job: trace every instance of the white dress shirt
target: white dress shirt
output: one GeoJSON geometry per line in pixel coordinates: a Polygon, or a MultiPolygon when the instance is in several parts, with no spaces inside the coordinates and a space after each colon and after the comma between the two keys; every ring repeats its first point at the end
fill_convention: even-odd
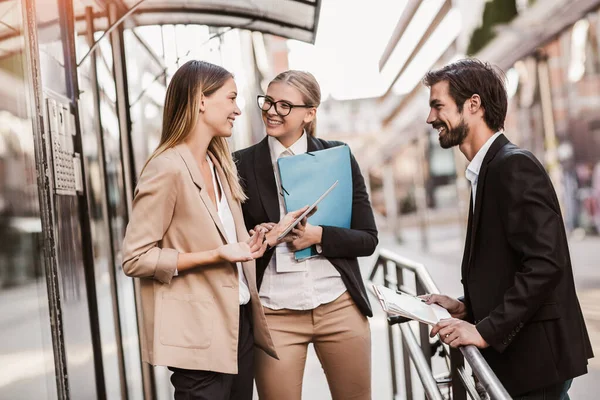
{"type": "MultiPolygon", "coordinates": [[[[217,208],[218,214],[226,234],[229,243],[237,243],[238,241],[234,220],[219,178],[214,170],[214,166],[207,154],[207,160],[210,166],[214,191],[217,198],[217,208]],[[220,199],[218,199],[219,193],[221,194],[220,199]]],[[[238,271],[239,287],[239,304],[242,305],[249,303],[250,299],[250,294],[247,281],[246,279],[240,262],[235,263],[238,271]]]]}
{"type": "MultiPolygon", "coordinates": [[[[324,256],[318,256],[298,262],[294,257],[294,253],[285,242],[275,247],[275,253],[265,271],[259,294],[263,305],[272,309],[312,310],[322,304],[329,303],[347,291],[339,273],[331,263],[324,256]]],[[[268,140],[278,193],[280,216],[285,215],[285,207],[278,170],[277,159],[307,152],[307,137],[305,132],[299,140],[287,149],[275,138],[269,136],[268,140]]]]}
{"type": "Polygon", "coordinates": [[[468,165],[465,173],[466,179],[470,181],[472,190],[473,212],[474,212],[476,196],[478,179],[481,167],[484,159],[489,149],[498,136],[502,135],[502,132],[496,132],[493,136],[489,138],[486,142],[480,149],[468,165]]]}

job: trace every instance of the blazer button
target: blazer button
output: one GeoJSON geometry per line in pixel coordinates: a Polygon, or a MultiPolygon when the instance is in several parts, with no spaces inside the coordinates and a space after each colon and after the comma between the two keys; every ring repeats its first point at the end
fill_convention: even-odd
{"type": "Polygon", "coordinates": [[[520,322],[519,324],[519,328],[520,326],[521,328],[524,326],[523,322],[520,322]]]}
{"type": "Polygon", "coordinates": [[[508,343],[506,339],[504,340],[503,341],[502,343],[505,345],[508,345],[508,343]]]}

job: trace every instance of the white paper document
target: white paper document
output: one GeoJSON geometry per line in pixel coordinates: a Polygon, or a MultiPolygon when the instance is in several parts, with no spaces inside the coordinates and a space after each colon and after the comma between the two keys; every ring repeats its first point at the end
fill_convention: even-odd
{"type": "Polygon", "coordinates": [[[384,286],[373,284],[374,291],[377,296],[384,311],[391,315],[397,315],[422,322],[430,325],[434,325],[442,319],[451,318],[447,310],[436,304],[429,305],[421,299],[412,295],[402,292],[397,292],[384,286]]]}

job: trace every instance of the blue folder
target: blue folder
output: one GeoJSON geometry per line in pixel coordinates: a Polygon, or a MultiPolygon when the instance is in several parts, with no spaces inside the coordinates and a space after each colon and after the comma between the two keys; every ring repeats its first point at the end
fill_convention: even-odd
{"type": "MultiPolygon", "coordinates": [[[[308,222],[312,225],[332,226],[346,228],[350,228],[352,215],[353,186],[349,146],[343,145],[327,149],[277,159],[286,211],[293,211],[312,204],[337,180],[339,184],[317,205],[317,212],[310,217],[308,222]]],[[[315,246],[295,252],[295,260],[300,261],[318,255],[315,246]]]]}

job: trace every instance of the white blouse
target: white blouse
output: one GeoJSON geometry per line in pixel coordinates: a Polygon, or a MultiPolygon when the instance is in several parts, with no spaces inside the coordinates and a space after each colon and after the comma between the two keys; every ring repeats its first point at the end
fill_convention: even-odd
{"type": "MultiPolygon", "coordinates": [[[[215,171],[214,165],[207,154],[207,160],[210,166],[212,177],[215,196],[221,195],[217,202],[217,208],[218,214],[225,231],[229,243],[238,243],[234,220],[219,178],[215,171]]],[[[247,281],[243,272],[242,266],[240,262],[235,263],[238,271],[239,283],[239,304],[242,305],[249,303],[250,299],[250,294],[247,281]]]]}
{"type": "MultiPolygon", "coordinates": [[[[312,310],[323,304],[330,303],[347,291],[339,273],[331,263],[324,256],[318,256],[298,262],[294,257],[294,252],[289,249],[285,242],[277,246],[264,275],[259,294],[263,305],[272,309],[312,310]]],[[[307,151],[307,137],[305,132],[300,139],[287,149],[275,138],[269,136],[268,140],[278,192],[280,215],[285,215],[285,209],[277,163],[278,158],[304,153],[307,151]]]]}

